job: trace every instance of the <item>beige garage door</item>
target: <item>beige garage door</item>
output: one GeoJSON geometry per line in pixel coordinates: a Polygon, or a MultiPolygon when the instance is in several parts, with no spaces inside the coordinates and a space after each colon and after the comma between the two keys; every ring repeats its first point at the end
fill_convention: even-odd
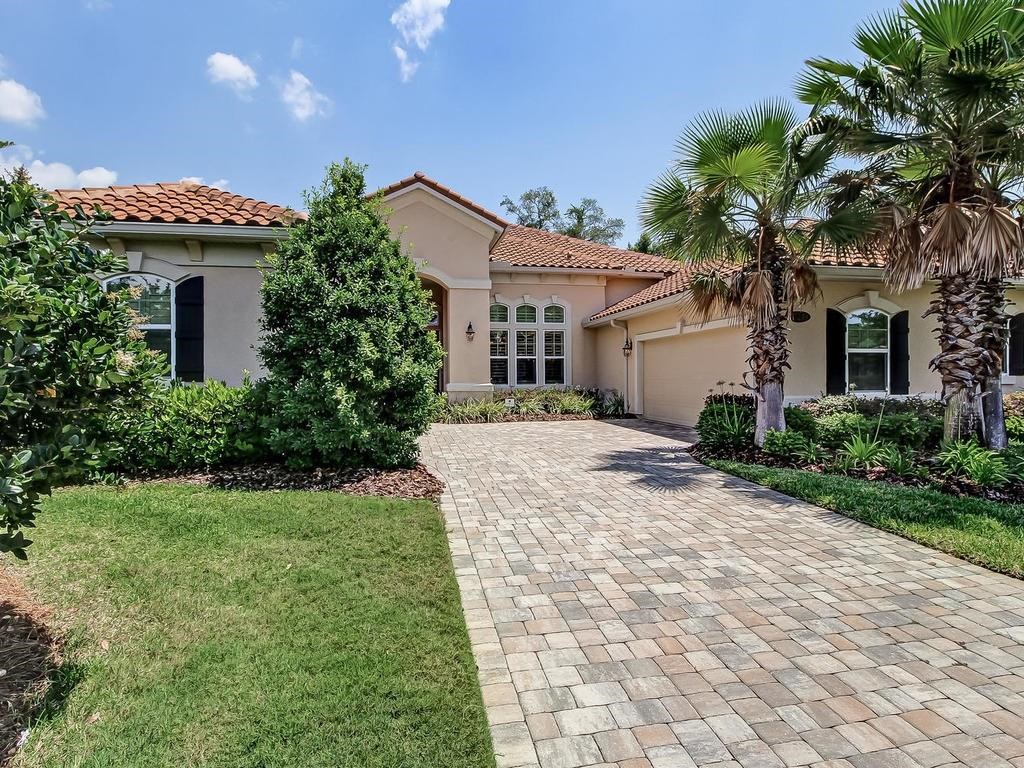
{"type": "Polygon", "coordinates": [[[642,380],[643,414],[648,419],[691,426],[695,424],[709,389],[717,389],[717,381],[740,383],[746,360],[744,331],[737,327],[696,332],[643,342],[642,380]]]}

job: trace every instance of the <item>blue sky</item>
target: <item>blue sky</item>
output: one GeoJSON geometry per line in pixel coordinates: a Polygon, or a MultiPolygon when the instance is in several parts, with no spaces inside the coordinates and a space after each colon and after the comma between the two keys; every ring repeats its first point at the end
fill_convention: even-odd
{"type": "Polygon", "coordinates": [[[689,120],[705,109],[739,109],[764,97],[787,96],[804,59],[812,55],[851,56],[851,35],[859,21],[894,1],[702,0],[209,0],[0,0],[0,136],[18,143],[0,157],[0,166],[27,162],[43,184],[141,183],[194,177],[272,202],[300,206],[302,190],[319,182],[325,164],[348,156],[367,165],[370,186],[385,185],[419,169],[496,212],[501,198],[541,184],[553,188],[563,208],[583,196],[596,197],[607,213],[627,220],[625,241],[637,235],[636,206],[648,184],[670,164],[676,137],[689,120]]]}

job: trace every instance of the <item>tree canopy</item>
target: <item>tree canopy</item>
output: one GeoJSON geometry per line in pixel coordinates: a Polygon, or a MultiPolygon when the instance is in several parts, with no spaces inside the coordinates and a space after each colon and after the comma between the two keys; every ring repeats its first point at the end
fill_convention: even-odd
{"type": "Polygon", "coordinates": [[[520,195],[517,202],[506,196],[501,203],[503,209],[521,225],[559,233],[604,244],[613,245],[623,235],[624,221],[620,218],[608,217],[595,198],[582,198],[578,203],[571,205],[561,212],[555,195],[551,189],[545,186],[528,190],[520,195]]]}

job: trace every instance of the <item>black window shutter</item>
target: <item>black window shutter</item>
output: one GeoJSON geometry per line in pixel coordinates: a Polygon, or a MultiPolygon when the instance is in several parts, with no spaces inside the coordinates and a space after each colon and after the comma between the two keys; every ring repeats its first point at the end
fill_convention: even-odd
{"type": "Polygon", "coordinates": [[[1013,375],[1024,375],[1024,312],[1011,317],[1009,325],[1009,345],[1008,374],[1013,375]]]}
{"type": "Polygon", "coordinates": [[[901,311],[890,317],[890,394],[904,395],[909,394],[910,389],[909,374],[909,311],[901,311]]]}
{"type": "Polygon", "coordinates": [[[826,393],[830,395],[844,394],[847,388],[846,375],[846,318],[841,312],[830,308],[826,314],[826,393]]]}
{"type": "Polygon", "coordinates": [[[175,374],[177,379],[188,382],[202,382],[204,378],[204,287],[202,276],[195,276],[176,285],[175,292],[175,374]]]}

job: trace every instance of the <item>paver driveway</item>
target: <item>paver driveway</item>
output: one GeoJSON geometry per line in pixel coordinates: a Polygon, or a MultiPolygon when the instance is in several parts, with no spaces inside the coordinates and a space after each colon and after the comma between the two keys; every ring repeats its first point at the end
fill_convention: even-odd
{"type": "Polygon", "coordinates": [[[703,467],[691,460],[678,439],[605,422],[435,426],[423,440],[425,461],[447,479],[443,507],[500,767],[620,765],[628,768],[707,766],[879,766],[1024,766],[1024,584],[703,467]]]}

